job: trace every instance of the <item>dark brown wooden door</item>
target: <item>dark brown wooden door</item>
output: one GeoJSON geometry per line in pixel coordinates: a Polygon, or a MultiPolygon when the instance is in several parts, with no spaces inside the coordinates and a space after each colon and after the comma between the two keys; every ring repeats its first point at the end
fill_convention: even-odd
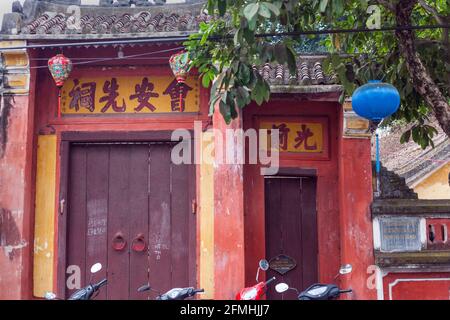
{"type": "MultiPolygon", "coordinates": [[[[67,267],[78,265],[81,269],[81,287],[89,282],[91,264],[101,262],[104,268],[100,273],[95,275],[96,280],[106,277],[109,284],[101,290],[98,299],[140,299],[155,298],[155,293],[137,293],[137,288],[149,282],[152,287],[163,292],[173,287],[195,286],[195,216],[192,212],[192,203],[195,188],[193,170],[192,166],[171,164],[171,145],[162,143],[158,144],[75,144],[71,146],[70,157],[67,241],[67,267]]],[[[73,289],[68,288],[67,294],[73,293],[73,289]]]]}
{"type": "MultiPolygon", "coordinates": [[[[275,276],[277,279],[276,283],[284,282],[301,291],[317,281],[318,277],[317,262],[317,232],[316,209],[316,183],[314,178],[266,178],[265,184],[266,240],[266,256],[269,261],[280,255],[284,255],[295,260],[296,264],[295,268],[283,275],[271,269],[267,273],[268,278],[275,276]]],[[[276,300],[281,299],[296,299],[297,295],[291,290],[282,295],[276,293],[273,285],[268,290],[267,298],[276,300]]]]}

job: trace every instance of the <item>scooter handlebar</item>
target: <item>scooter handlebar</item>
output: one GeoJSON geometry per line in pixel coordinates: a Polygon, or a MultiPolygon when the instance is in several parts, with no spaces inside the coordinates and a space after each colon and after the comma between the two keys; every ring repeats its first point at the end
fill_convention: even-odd
{"type": "Polygon", "coordinates": [[[102,280],[94,286],[96,289],[97,290],[103,286],[107,284],[107,279],[104,279],[102,280]]]}
{"type": "Polygon", "coordinates": [[[193,291],[194,294],[203,293],[206,291],[203,289],[197,289],[193,291]]]}
{"type": "Polygon", "coordinates": [[[351,293],[354,291],[352,289],[349,289],[345,290],[340,290],[339,293],[342,294],[347,293],[351,293]]]}
{"type": "Polygon", "coordinates": [[[276,277],[272,277],[272,278],[266,281],[265,285],[267,286],[271,283],[276,280],[276,277]]]}

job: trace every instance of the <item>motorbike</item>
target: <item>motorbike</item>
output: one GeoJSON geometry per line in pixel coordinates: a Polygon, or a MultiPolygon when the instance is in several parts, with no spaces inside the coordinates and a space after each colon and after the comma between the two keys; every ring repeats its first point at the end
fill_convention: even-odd
{"type": "MultiPolygon", "coordinates": [[[[336,299],[342,294],[347,293],[351,293],[353,289],[341,290],[336,284],[315,284],[306,289],[305,291],[301,292],[295,288],[291,288],[288,284],[284,283],[278,283],[275,288],[276,291],[281,294],[289,290],[294,290],[298,295],[298,300],[331,300],[336,299]]],[[[352,265],[343,265],[335,279],[340,275],[348,274],[352,272],[352,265]]]]}
{"type": "Polygon", "coordinates": [[[236,296],[236,300],[260,300],[265,296],[268,285],[276,280],[275,276],[265,282],[259,282],[259,275],[260,271],[267,271],[269,268],[269,262],[266,260],[260,260],[259,265],[256,276],[256,280],[257,284],[254,286],[242,289],[236,296]]]}
{"type": "Polygon", "coordinates": [[[198,294],[204,292],[204,289],[196,289],[192,287],[184,288],[174,288],[163,294],[162,294],[158,291],[153,289],[149,284],[148,284],[141,286],[137,291],[139,292],[152,291],[156,292],[158,295],[156,299],[156,300],[167,301],[181,300],[185,300],[198,294]]]}
{"type": "MultiPolygon", "coordinates": [[[[92,278],[94,274],[99,272],[102,268],[102,265],[99,263],[97,263],[92,266],[90,270],[91,274],[89,284],[85,287],[78,290],[71,295],[68,300],[91,300],[95,298],[101,288],[102,287],[107,284],[107,279],[104,279],[97,283],[92,283],[92,278]]],[[[52,292],[47,292],[44,296],[46,300],[58,300],[56,294],[52,292]]]]}

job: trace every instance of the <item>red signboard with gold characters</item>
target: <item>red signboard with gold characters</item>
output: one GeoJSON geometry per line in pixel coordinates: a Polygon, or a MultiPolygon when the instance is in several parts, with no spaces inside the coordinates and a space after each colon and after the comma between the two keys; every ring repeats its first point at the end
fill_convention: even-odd
{"type": "Polygon", "coordinates": [[[199,88],[198,79],[194,78],[189,78],[183,86],[179,86],[176,79],[171,76],[115,76],[111,77],[79,78],[73,78],[67,81],[62,89],[62,115],[87,115],[94,114],[98,115],[127,114],[147,114],[170,113],[194,113],[199,112],[199,88]]]}
{"type": "MultiPolygon", "coordinates": [[[[318,118],[276,117],[268,117],[260,119],[259,124],[259,129],[265,129],[270,131],[274,129],[279,130],[279,152],[282,154],[300,155],[301,154],[319,158],[328,157],[328,123],[326,118],[318,118]]],[[[268,143],[270,147],[270,141],[268,143]]]]}

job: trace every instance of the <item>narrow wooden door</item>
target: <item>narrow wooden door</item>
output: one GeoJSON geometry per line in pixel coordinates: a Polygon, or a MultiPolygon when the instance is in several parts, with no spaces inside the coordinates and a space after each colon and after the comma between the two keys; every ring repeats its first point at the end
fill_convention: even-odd
{"type": "MultiPolygon", "coordinates": [[[[277,277],[276,283],[284,282],[301,291],[317,281],[317,232],[316,209],[316,183],[314,178],[279,178],[266,178],[265,183],[265,204],[266,226],[266,257],[271,263],[272,268],[267,272],[267,277],[277,277]],[[290,272],[286,266],[293,268],[290,272]],[[293,260],[296,264],[294,268],[293,260]]],[[[282,299],[296,299],[297,295],[291,290],[282,295],[276,293],[272,285],[268,291],[267,298],[275,300],[282,299]]]]}
{"type": "Polygon", "coordinates": [[[98,299],[140,299],[155,298],[155,293],[138,293],[136,288],[149,282],[153,288],[163,291],[176,287],[195,285],[195,219],[191,207],[195,187],[192,168],[187,165],[174,165],[171,161],[171,144],[147,144],[77,144],[71,145],[68,208],[67,247],[67,294],[70,295],[77,287],[86,285],[90,279],[90,266],[98,261],[103,264],[103,270],[93,278],[98,281],[105,276],[108,280],[108,285],[100,291],[98,299]],[[77,284],[73,272],[78,267],[80,271],[80,280],[77,284]]]}

